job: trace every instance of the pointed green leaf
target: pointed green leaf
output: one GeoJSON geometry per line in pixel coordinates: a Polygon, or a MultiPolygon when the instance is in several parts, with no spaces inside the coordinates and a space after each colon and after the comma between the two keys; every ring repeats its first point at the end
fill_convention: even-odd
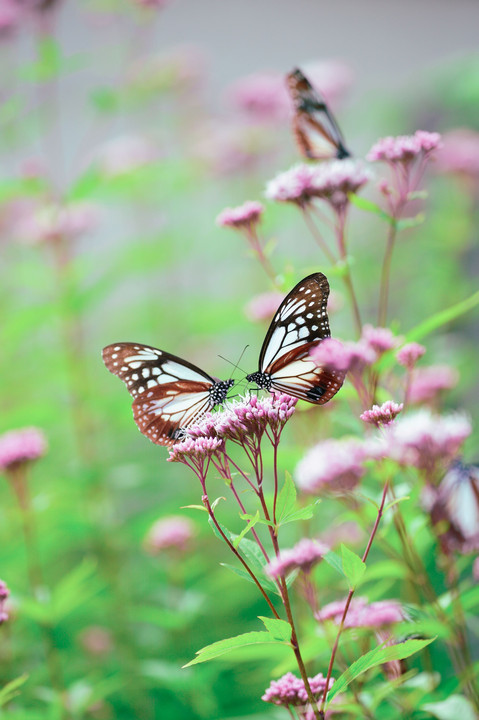
{"type": "Polygon", "coordinates": [[[19,694],[19,688],[26,682],[28,678],[28,674],[23,674],[8,683],[0,689],[0,707],[2,707],[9,702],[19,694]]]}
{"type": "Polygon", "coordinates": [[[397,227],[398,231],[415,227],[423,223],[425,219],[425,215],[422,213],[420,213],[415,216],[408,218],[404,218],[397,221],[397,227]]]}
{"type": "Polygon", "coordinates": [[[363,197],[358,196],[354,194],[350,194],[349,199],[355,206],[365,211],[376,215],[387,222],[392,225],[396,222],[394,218],[387,213],[379,206],[375,203],[363,197]]]}
{"type": "Polygon", "coordinates": [[[406,334],[406,342],[418,341],[422,339],[438,328],[454,320],[469,311],[473,309],[479,305],[479,290],[468,298],[460,302],[433,315],[418,325],[406,334]]]}
{"type": "Polygon", "coordinates": [[[244,537],[254,526],[258,522],[260,518],[259,509],[254,516],[250,516],[246,518],[249,522],[246,525],[241,532],[235,539],[233,544],[235,548],[239,548],[238,547],[241,541],[244,537]]]}
{"type": "Polygon", "coordinates": [[[432,642],[435,638],[421,640],[408,640],[404,642],[389,646],[380,646],[362,656],[349,667],[334,683],[328,694],[328,705],[338,693],[343,691],[357,677],[368,670],[389,661],[403,659],[408,657],[421,650],[432,642]]]}
{"type": "Polygon", "coordinates": [[[268,618],[263,616],[259,616],[259,618],[263,623],[268,631],[275,639],[284,641],[289,643],[291,639],[291,628],[290,624],[286,621],[280,619],[272,618],[268,618]]]}
{"type": "Polygon", "coordinates": [[[216,642],[197,651],[197,657],[182,667],[184,668],[219,657],[233,650],[250,645],[259,644],[287,644],[283,641],[277,640],[268,632],[261,631],[246,633],[235,637],[226,639],[216,642]]]}
{"type": "Polygon", "coordinates": [[[181,506],[180,510],[181,509],[193,509],[200,510],[206,512],[208,512],[206,508],[205,507],[201,505],[197,505],[193,504],[194,505],[181,506]]]}
{"type": "Polygon", "coordinates": [[[350,590],[354,590],[358,586],[362,579],[366,570],[366,564],[362,561],[360,557],[350,550],[343,544],[341,545],[342,559],[342,566],[344,574],[347,578],[350,590]]]}
{"type": "Polygon", "coordinates": [[[341,557],[333,551],[330,551],[324,555],[323,559],[332,567],[343,576],[345,574],[343,570],[342,561],[341,557]]]}
{"type": "Polygon", "coordinates": [[[279,524],[283,518],[295,511],[297,494],[295,485],[291,475],[286,471],[284,484],[278,496],[276,507],[276,517],[279,524]]]}
{"type": "Polygon", "coordinates": [[[315,508],[321,502],[318,498],[315,502],[304,507],[296,510],[290,514],[287,515],[277,524],[282,525],[304,519],[309,519],[313,517],[315,508]]]}

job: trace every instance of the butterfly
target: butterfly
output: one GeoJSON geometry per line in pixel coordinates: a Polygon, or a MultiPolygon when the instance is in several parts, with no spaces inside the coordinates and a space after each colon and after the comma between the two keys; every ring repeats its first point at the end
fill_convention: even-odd
{"type": "Polygon", "coordinates": [[[350,152],[346,149],[341,131],[333,115],[329,109],[324,99],[299,69],[295,69],[285,77],[294,106],[293,130],[299,150],[304,157],[315,160],[332,158],[343,159],[351,156],[350,152]]]}
{"type": "Polygon", "coordinates": [[[109,345],[103,349],[102,356],[107,369],[123,381],[133,398],[133,415],[139,430],[153,442],[159,445],[170,445],[182,437],[182,431],[198,421],[206,412],[223,403],[229,390],[234,384],[234,380],[218,381],[191,363],[169,353],[147,345],[123,342],[109,345]]]}
{"type": "Polygon", "coordinates": [[[319,405],[327,402],[336,394],[343,384],[345,374],[336,370],[319,367],[310,357],[310,351],[324,339],[330,337],[330,330],[327,312],[327,301],[329,294],[329,283],[324,274],[319,272],[307,276],[296,285],[281,303],[270,325],[261,349],[259,360],[259,370],[246,376],[249,382],[255,382],[259,388],[273,392],[278,391],[319,405]]]}

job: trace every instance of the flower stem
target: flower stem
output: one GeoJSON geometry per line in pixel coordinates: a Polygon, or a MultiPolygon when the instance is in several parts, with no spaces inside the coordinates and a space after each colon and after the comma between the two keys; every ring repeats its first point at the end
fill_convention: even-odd
{"type": "Polygon", "coordinates": [[[332,265],[335,265],[337,261],[333,254],[329,248],[321,234],[319,232],[311,216],[311,215],[306,207],[301,208],[304,220],[313,237],[313,238],[320,248],[324,253],[332,265]]]}
{"type": "Polygon", "coordinates": [[[358,337],[361,335],[362,327],[362,323],[357,299],[353,284],[347,256],[345,237],[346,213],[345,211],[338,213],[338,220],[336,228],[337,237],[341,260],[343,261],[344,267],[344,274],[343,279],[350,298],[353,314],[354,323],[358,337]]]}
{"type": "Polygon", "coordinates": [[[378,309],[378,327],[384,327],[387,321],[389,293],[390,276],[392,256],[397,235],[397,219],[394,218],[389,227],[387,242],[381,273],[379,300],[378,309]]]}

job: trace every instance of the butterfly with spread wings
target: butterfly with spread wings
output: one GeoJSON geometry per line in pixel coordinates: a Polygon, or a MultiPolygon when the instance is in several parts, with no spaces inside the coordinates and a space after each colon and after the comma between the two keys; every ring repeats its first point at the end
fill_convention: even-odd
{"type": "Polygon", "coordinates": [[[294,106],[293,129],[297,144],[302,155],[308,159],[318,160],[325,159],[342,159],[350,157],[351,153],[346,149],[341,131],[334,117],[320,93],[311,84],[301,70],[295,69],[285,77],[294,106]]]}
{"type": "Polygon", "coordinates": [[[256,383],[258,387],[272,392],[277,391],[319,405],[326,403],[336,394],[343,384],[345,373],[317,366],[310,356],[310,351],[324,339],[331,337],[327,312],[327,301],[329,294],[329,283],[324,274],[319,272],[307,276],[296,285],[281,303],[268,329],[260,354],[258,371],[247,375],[247,380],[256,383]]]}
{"type": "Polygon", "coordinates": [[[154,443],[160,445],[171,445],[181,437],[182,431],[198,421],[206,412],[223,403],[229,390],[234,384],[234,380],[218,381],[188,361],[153,347],[136,343],[121,342],[109,345],[103,349],[102,356],[107,369],[123,381],[133,398],[133,412],[135,421],[140,431],[154,443]]]}

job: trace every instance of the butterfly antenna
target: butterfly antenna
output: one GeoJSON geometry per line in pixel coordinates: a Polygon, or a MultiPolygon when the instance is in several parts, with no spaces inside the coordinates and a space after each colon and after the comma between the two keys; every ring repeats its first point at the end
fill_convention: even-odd
{"type": "Polygon", "coordinates": [[[236,369],[240,370],[241,372],[245,373],[245,377],[247,373],[239,367],[239,363],[241,360],[246,350],[249,346],[249,345],[250,344],[246,345],[241,353],[237,363],[236,364],[228,359],[221,355],[217,356],[222,359],[226,362],[232,365],[236,369]]]}

